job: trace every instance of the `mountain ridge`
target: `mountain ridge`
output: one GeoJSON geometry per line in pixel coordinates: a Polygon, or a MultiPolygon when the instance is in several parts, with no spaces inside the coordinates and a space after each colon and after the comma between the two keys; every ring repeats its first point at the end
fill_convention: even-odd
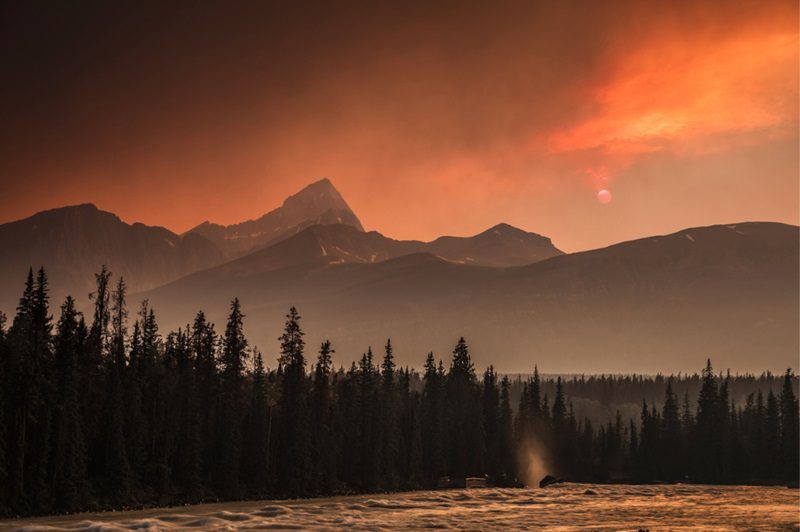
{"type": "Polygon", "coordinates": [[[255,219],[247,220],[227,226],[213,223],[207,220],[183,234],[195,233],[200,234],[213,242],[230,258],[238,257],[266,246],[312,225],[329,224],[337,223],[351,226],[361,231],[365,230],[358,218],[341,195],[328,178],[324,178],[310,184],[285,199],[280,206],[255,219]]]}
{"type": "Polygon", "coordinates": [[[201,307],[211,319],[223,320],[228,301],[238,295],[255,329],[251,340],[265,351],[271,350],[286,308],[295,304],[306,318],[310,345],[328,336],[346,360],[390,336],[397,341],[398,361],[412,363],[431,348],[441,355],[462,333],[477,347],[476,358],[489,357],[504,371],[521,371],[535,361],[555,371],[678,371],[696,367],[696,359],[712,355],[721,367],[735,367],[744,371],[762,369],[766,360],[776,370],[791,362],[799,344],[796,333],[797,303],[798,227],[782,223],[744,223],[684,229],[672,234],[633,240],[594,250],[555,256],[527,265],[501,268],[450,262],[429,253],[409,253],[380,262],[354,261],[336,264],[318,257],[301,264],[259,271],[249,270],[206,278],[196,274],[140,296],[148,298],[169,324],[179,315],[184,322],[201,307]],[[674,368],[660,367],[658,362],[669,356],[674,368]]]}
{"type": "Polygon", "coordinates": [[[0,255],[0,303],[12,308],[19,293],[19,285],[29,268],[45,267],[49,275],[52,299],[57,302],[68,293],[75,295],[93,291],[94,273],[104,264],[123,275],[131,291],[140,291],[161,285],[192,272],[218,264],[222,261],[222,254],[212,243],[199,235],[180,236],[163,227],[149,226],[140,223],[128,224],[113,213],[101,210],[90,202],[37,212],[28,218],[0,225],[0,249],[15,251],[0,255]]]}

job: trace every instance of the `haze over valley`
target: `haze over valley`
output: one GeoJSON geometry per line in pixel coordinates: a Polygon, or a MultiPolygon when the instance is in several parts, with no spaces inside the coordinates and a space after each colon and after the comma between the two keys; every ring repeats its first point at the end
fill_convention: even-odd
{"type": "Polygon", "coordinates": [[[743,372],[770,369],[779,372],[794,363],[798,349],[798,226],[765,222],[740,222],[693,228],[576,253],[563,253],[549,237],[500,223],[472,237],[443,236],[429,242],[397,240],[365,228],[328,178],[312,183],[258,219],[227,226],[206,222],[180,235],[163,228],[128,223],[89,204],[55,209],[0,226],[0,247],[11,251],[0,256],[0,308],[12,314],[28,266],[47,268],[54,302],[71,293],[85,311],[96,273],[103,264],[127,282],[132,304],[148,299],[165,331],[185,326],[200,308],[219,326],[224,322],[230,301],[237,296],[242,302],[248,339],[272,362],[284,313],[293,304],[301,311],[311,346],[330,338],[337,351],[337,361],[345,365],[390,336],[396,347],[398,364],[418,367],[429,350],[444,357],[459,336],[466,335],[478,364],[491,361],[502,373],[530,372],[534,361],[552,373],[695,372],[699,362],[712,355],[718,367],[743,372]]]}

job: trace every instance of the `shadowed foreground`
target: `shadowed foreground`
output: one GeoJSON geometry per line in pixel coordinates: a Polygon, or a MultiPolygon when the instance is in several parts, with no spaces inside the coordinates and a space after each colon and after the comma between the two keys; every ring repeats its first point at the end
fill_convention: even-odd
{"type": "Polygon", "coordinates": [[[571,484],[543,489],[487,489],[407,492],[387,495],[369,495],[282,501],[257,501],[213,504],[151,510],[26,519],[0,522],[0,530],[79,530],[246,529],[320,529],[345,526],[350,529],[413,529],[426,528],[515,529],[542,527],[558,530],[576,530],[590,527],[595,530],[637,530],[644,527],[653,530],[800,530],[799,491],[780,487],[712,486],[700,485],[612,485],[571,484]]]}

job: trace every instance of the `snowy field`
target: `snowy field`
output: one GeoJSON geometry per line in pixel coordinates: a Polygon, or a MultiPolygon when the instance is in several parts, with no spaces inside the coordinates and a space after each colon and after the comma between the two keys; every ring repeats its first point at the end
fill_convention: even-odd
{"type": "Polygon", "coordinates": [[[257,501],[213,504],[137,511],[0,521],[0,529],[35,531],[198,530],[269,530],[346,528],[352,530],[412,530],[426,528],[448,528],[472,530],[502,529],[595,530],[682,530],[731,531],[735,530],[772,531],[800,530],[800,491],[781,487],[765,487],[666,485],[651,486],[572,484],[540,489],[488,489],[431,491],[284,501],[257,501]]]}

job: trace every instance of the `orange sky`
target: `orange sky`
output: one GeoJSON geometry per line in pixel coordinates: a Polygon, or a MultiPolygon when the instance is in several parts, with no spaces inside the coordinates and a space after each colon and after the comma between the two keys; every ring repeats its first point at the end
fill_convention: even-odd
{"type": "Polygon", "coordinates": [[[48,208],[89,201],[126,219],[183,231],[205,220],[231,223],[258,216],[310,181],[329,176],[368,228],[394,237],[429,239],[441,234],[473,234],[501,221],[550,236],[560,248],[571,251],[690,226],[746,220],[798,221],[798,10],[796,2],[501,2],[464,1],[405,3],[153,3],[80,3],[82,9],[21,3],[0,13],[0,65],[10,81],[0,87],[0,174],[0,223],[48,208]],[[612,202],[602,205],[595,196],[602,187],[612,191],[612,202]]]}

